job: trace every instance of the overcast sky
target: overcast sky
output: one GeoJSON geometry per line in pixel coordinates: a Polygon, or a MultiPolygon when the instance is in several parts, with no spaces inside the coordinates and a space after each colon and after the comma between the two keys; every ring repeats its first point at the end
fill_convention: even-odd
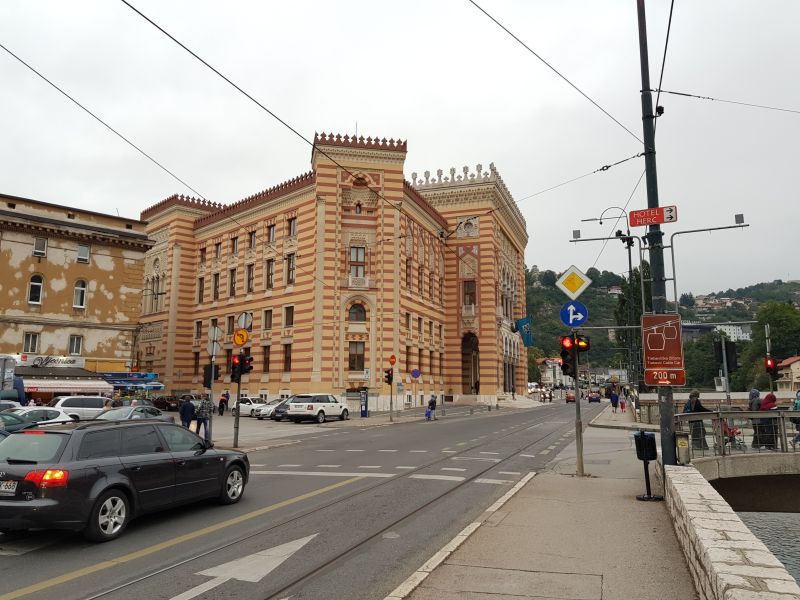
{"type": "MultiPolygon", "coordinates": [[[[612,241],[601,255],[599,243],[569,244],[573,228],[592,238],[609,233],[614,222],[580,223],[612,206],[647,207],[644,180],[627,203],[645,165],[640,158],[532,198],[522,198],[642,151],[641,143],[588,102],[466,0],[223,2],[131,0],[133,4],[310,139],[319,130],[358,134],[408,139],[406,174],[495,163],[518,203],[528,223],[527,264],[561,271],[571,264],[623,272],[628,264],[622,243],[612,241]]],[[[44,74],[208,198],[227,204],[309,170],[311,148],[120,2],[5,0],[0,5],[0,42],[44,74]]],[[[676,245],[679,291],[701,293],[778,279],[800,279],[798,260],[800,115],[662,94],[665,115],[657,122],[658,179],[662,205],[678,205],[679,221],[665,232],[734,224],[734,213],[744,213],[749,229],[679,236],[676,245]]],[[[132,149],[0,49],[0,192],[130,217],[172,193],[194,194],[132,149]]],[[[800,1],[677,0],[663,81],[663,89],[799,110],[800,1]]],[[[479,1],[482,6],[641,139],[640,77],[635,0],[479,1]]],[[[647,0],[652,86],[658,85],[670,0],[647,0]]]]}

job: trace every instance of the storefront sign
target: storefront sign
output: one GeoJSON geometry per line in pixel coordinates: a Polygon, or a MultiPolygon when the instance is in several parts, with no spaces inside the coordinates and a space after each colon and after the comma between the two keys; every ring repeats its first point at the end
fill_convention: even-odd
{"type": "Polygon", "coordinates": [[[11,355],[17,362],[18,366],[35,367],[70,367],[85,368],[85,358],[77,356],[62,356],[48,355],[26,354],[18,354],[16,355],[11,355]]]}

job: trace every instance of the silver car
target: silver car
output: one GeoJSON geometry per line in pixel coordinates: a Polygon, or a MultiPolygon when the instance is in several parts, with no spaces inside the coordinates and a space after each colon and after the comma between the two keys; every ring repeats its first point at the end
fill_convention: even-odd
{"type": "Polygon", "coordinates": [[[107,398],[100,396],[62,396],[53,398],[48,405],[49,407],[61,409],[74,419],[93,419],[99,415],[104,409],[104,404],[107,398]]]}

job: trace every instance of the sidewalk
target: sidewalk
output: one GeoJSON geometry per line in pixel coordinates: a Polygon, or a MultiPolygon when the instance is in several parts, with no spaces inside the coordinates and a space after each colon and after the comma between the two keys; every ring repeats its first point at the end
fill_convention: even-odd
{"type": "Polygon", "coordinates": [[[636,422],[635,410],[629,406],[624,414],[618,409],[617,413],[612,412],[612,408],[610,403],[606,403],[606,409],[602,412],[590,422],[590,426],[595,427],[613,429],[620,429],[637,431],[641,429],[648,431],[660,431],[660,426],[636,422]]]}
{"type": "MultiPolygon", "coordinates": [[[[664,503],[636,501],[635,496],[644,493],[643,466],[635,457],[631,431],[590,427],[584,433],[584,458],[589,477],[575,478],[575,444],[570,445],[548,465],[548,470],[537,474],[503,505],[500,501],[480,518],[481,526],[472,525],[441,554],[427,563],[433,569],[425,579],[425,566],[388,598],[410,597],[415,600],[519,600],[523,599],[638,600],[677,598],[694,600],[697,596],[664,503]],[[420,581],[419,586],[408,596],[403,593],[420,581]]],[[[615,424],[621,414],[603,417],[615,424]]]]}

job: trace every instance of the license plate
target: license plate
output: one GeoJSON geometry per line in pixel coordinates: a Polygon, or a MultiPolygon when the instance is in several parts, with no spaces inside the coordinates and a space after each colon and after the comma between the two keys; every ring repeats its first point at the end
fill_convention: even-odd
{"type": "Polygon", "coordinates": [[[18,481],[14,481],[8,480],[6,481],[0,481],[0,495],[5,496],[15,495],[18,481]]]}

